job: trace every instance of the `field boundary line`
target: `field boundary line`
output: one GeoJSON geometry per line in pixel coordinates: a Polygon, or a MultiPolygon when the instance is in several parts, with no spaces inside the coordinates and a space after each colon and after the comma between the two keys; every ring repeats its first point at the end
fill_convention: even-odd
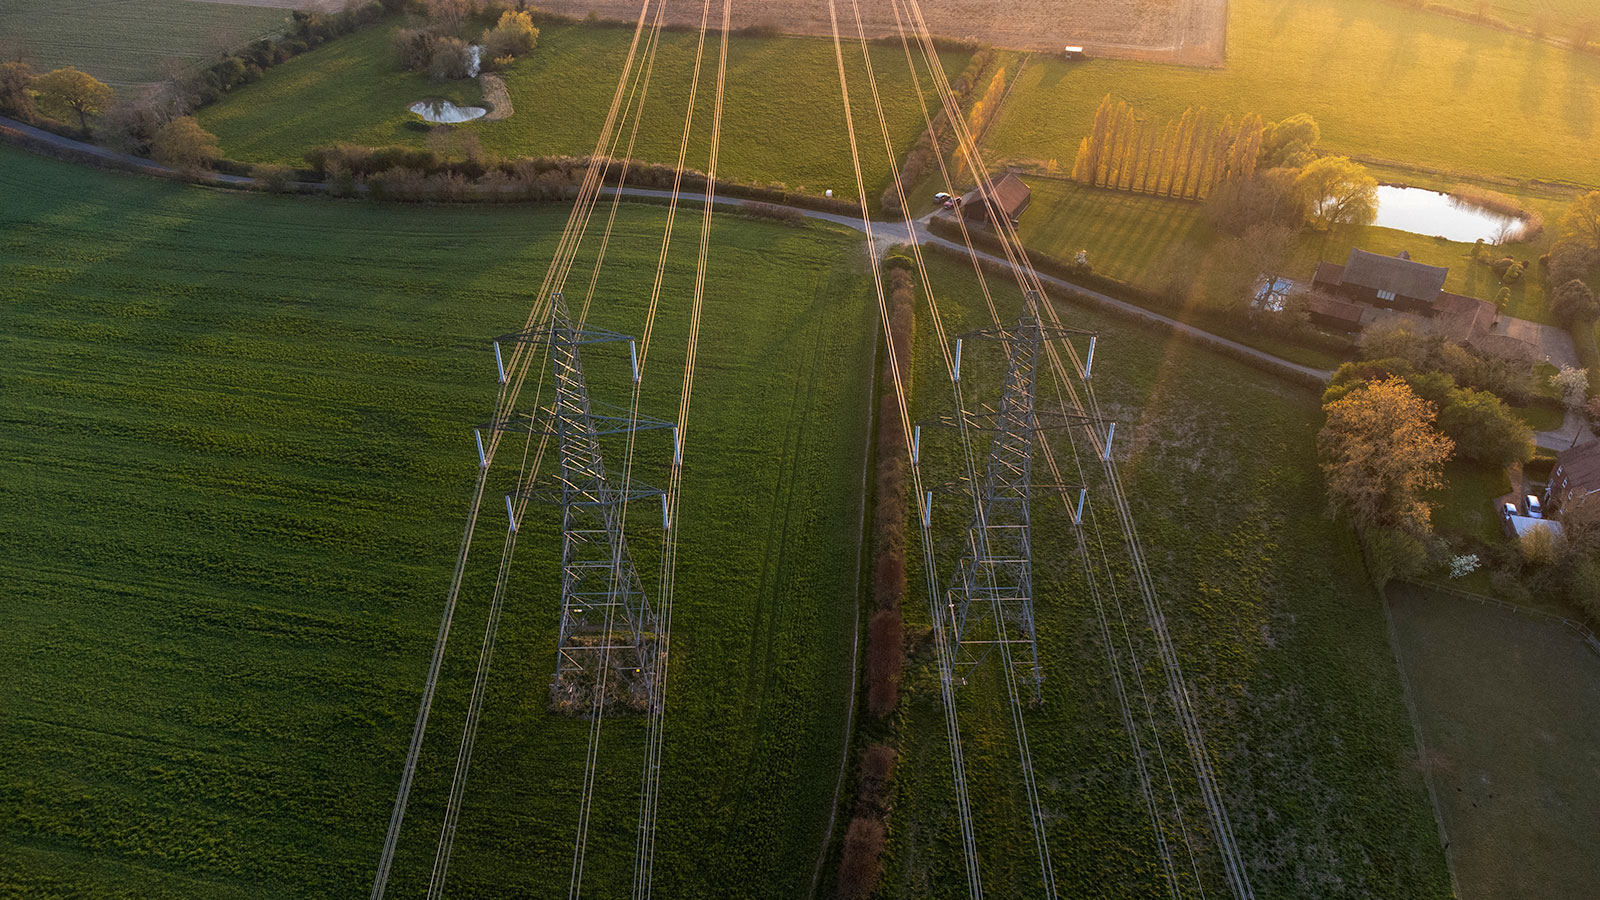
{"type": "Polygon", "coordinates": [[[1432,809],[1448,876],[1451,882],[1452,896],[1460,898],[1461,892],[1456,873],[1456,867],[1450,848],[1450,842],[1436,788],[1430,771],[1426,741],[1414,695],[1414,691],[1406,665],[1390,603],[1386,590],[1380,587],[1377,591],[1384,617],[1391,651],[1402,686],[1402,698],[1413,733],[1418,756],[1418,766],[1432,809]]]}
{"type": "Polygon", "coordinates": [[[873,346],[874,350],[868,375],[872,382],[866,409],[859,492],[858,525],[856,531],[856,561],[854,581],[854,605],[850,685],[846,716],[846,731],[840,767],[833,794],[828,823],[808,897],[815,900],[826,861],[832,849],[840,797],[854,747],[857,698],[860,686],[859,651],[861,629],[864,553],[867,543],[867,491],[876,451],[874,437],[878,403],[881,393],[876,374],[879,367],[878,347],[883,339],[881,320],[874,319],[873,346]]]}
{"type": "Polygon", "coordinates": [[[1600,638],[1586,625],[1573,619],[1525,605],[1445,585],[1409,578],[1397,578],[1398,582],[1462,599],[1469,600],[1515,614],[1524,615],[1546,624],[1560,625],[1578,636],[1589,649],[1600,655],[1600,638]]]}

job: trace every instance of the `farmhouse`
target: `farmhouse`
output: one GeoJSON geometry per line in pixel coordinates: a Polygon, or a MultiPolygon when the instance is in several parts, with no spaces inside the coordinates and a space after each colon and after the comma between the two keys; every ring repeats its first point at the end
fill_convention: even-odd
{"type": "MultiPolygon", "coordinates": [[[[1351,328],[1352,311],[1370,308],[1408,313],[1428,319],[1434,332],[1461,344],[1489,339],[1497,317],[1493,303],[1442,290],[1449,273],[1447,268],[1416,263],[1404,252],[1394,258],[1352,248],[1344,265],[1327,262],[1319,262],[1312,280],[1313,296],[1319,298],[1312,306],[1312,318],[1319,324],[1347,331],[1360,331],[1360,323],[1351,328]]],[[[1361,315],[1361,324],[1372,318],[1361,315]]]]}
{"type": "MultiPolygon", "coordinates": [[[[1015,224],[1031,202],[1031,189],[1013,172],[1009,172],[994,184],[988,199],[996,214],[1015,224]]],[[[981,224],[990,220],[982,201],[983,189],[981,185],[962,197],[960,203],[961,213],[970,223],[981,224]]]]}
{"type": "Polygon", "coordinates": [[[1554,512],[1563,509],[1570,503],[1584,502],[1590,495],[1600,492],[1600,441],[1592,441],[1559,453],[1547,487],[1545,502],[1546,508],[1554,512]]]}

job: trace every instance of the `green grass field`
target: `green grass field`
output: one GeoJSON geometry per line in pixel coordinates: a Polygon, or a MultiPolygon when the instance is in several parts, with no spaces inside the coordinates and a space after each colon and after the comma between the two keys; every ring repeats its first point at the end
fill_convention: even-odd
{"type": "Polygon", "coordinates": [[[288,18],[288,10],[244,5],[176,0],[0,0],[0,40],[20,42],[38,71],[72,64],[115,86],[159,81],[163,76],[163,66],[172,60],[186,65],[205,61],[222,49],[243,43],[279,29],[288,18]]]}
{"type": "Polygon", "coordinates": [[[1474,15],[1486,14],[1491,17],[1522,28],[1531,28],[1550,36],[1565,40],[1571,38],[1575,26],[1585,21],[1595,21],[1597,12],[1594,5],[1584,0],[1489,0],[1485,3],[1480,0],[1438,0],[1444,4],[1474,15]]]}
{"type": "MultiPolygon", "coordinates": [[[[227,156],[247,162],[296,162],[312,147],[344,141],[371,145],[423,143],[424,133],[407,127],[409,103],[432,95],[476,100],[475,84],[440,84],[398,70],[390,39],[391,26],[378,26],[293,60],[199,114],[204,126],[216,133],[227,156]]],[[[833,44],[822,39],[733,37],[730,42],[720,168],[727,178],[764,184],[776,181],[817,195],[830,188],[842,197],[855,198],[833,44]]],[[[581,155],[592,151],[612,96],[633,31],[628,28],[549,24],[542,28],[539,48],[504,75],[516,113],[508,119],[461,126],[479,135],[484,146],[506,156],[581,155]]],[[[677,159],[697,37],[695,32],[667,31],[662,36],[635,155],[642,160],[671,164],[677,159]]],[[[922,118],[900,48],[872,47],[872,58],[897,155],[905,153],[917,134],[922,118]]],[[[891,171],[873,109],[858,45],[845,44],[845,59],[866,180],[874,202],[891,171]]],[[[706,164],[717,46],[713,35],[708,41],[687,165],[704,170],[706,164]]],[[[968,53],[944,53],[942,63],[952,77],[966,66],[968,53]]]]}
{"type": "MultiPolygon", "coordinates": [[[[1024,178],[1034,191],[1034,202],[1020,220],[1019,233],[1025,245],[1060,259],[1072,260],[1079,249],[1087,250],[1095,270],[1142,287],[1155,289],[1175,257],[1203,275],[1219,247],[1219,235],[1205,220],[1198,204],[1090,187],[1054,178],[1024,178]]],[[[1341,228],[1327,234],[1305,233],[1298,236],[1283,275],[1308,284],[1318,261],[1344,262],[1353,247],[1393,256],[1404,250],[1421,263],[1451,268],[1445,289],[1493,301],[1501,285],[1487,266],[1469,264],[1473,245],[1383,228],[1341,228]]],[[[1544,284],[1536,277],[1515,286],[1507,314],[1553,325],[1544,284]]],[[[1548,249],[1550,234],[1569,202],[1542,196],[1523,196],[1552,223],[1544,237],[1530,244],[1513,244],[1499,251],[1532,262],[1548,249]]],[[[1203,288],[1204,277],[1195,280],[1196,288],[1203,288]]],[[[1441,189],[1449,185],[1418,184],[1441,189]]]]}
{"type": "MultiPolygon", "coordinates": [[[[487,338],[520,327],[567,208],[421,208],[231,194],[103,173],[0,150],[0,446],[9,462],[0,490],[6,685],[0,711],[0,894],[13,898],[357,897],[370,887],[475,473],[470,427],[488,417],[496,387],[487,338]]],[[[728,217],[716,225],[686,465],[656,887],[663,896],[795,898],[810,885],[842,749],[855,597],[855,560],[874,314],[851,238],[728,217]]],[[[452,871],[452,897],[554,896],[565,893],[584,725],[543,712],[554,655],[553,510],[534,509],[525,524],[452,871]]],[[[492,576],[505,527],[492,483],[393,887],[398,895],[421,894],[492,576]]],[[[614,894],[631,874],[639,722],[620,721],[605,731],[610,773],[599,782],[586,887],[614,894]]],[[[590,321],[637,333],[664,216],[656,207],[623,208],[590,321]]],[[[644,411],[671,418],[678,397],[692,253],[674,257],[646,376],[644,411]]],[[[624,379],[590,380],[597,397],[620,401],[624,379]]],[[[700,223],[689,216],[676,246],[691,248],[700,223]]],[[[626,366],[596,350],[594,366],[626,366]]]]}
{"type": "MultiPolygon", "coordinates": [[[[1101,333],[1094,377],[1104,409],[1117,420],[1123,471],[1155,580],[1166,608],[1255,889],[1263,897],[1344,896],[1445,898],[1449,886],[1376,596],[1365,579],[1352,535],[1328,518],[1314,451],[1319,398],[1157,332],[1131,328],[1075,308],[1063,309],[1068,322],[1101,333]]],[[[1061,897],[1105,898],[1166,896],[1095,621],[1058,503],[1035,504],[1033,511],[1045,706],[1027,713],[1029,736],[1048,815],[1061,897]]],[[[886,896],[958,897],[963,885],[939,701],[928,650],[915,657],[897,724],[902,754],[886,896]]],[[[961,689],[962,719],[986,889],[996,896],[1036,896],[1036,871],[1006,715],[991,677],[961,689]]],[[[940,374],[930,328],[918,327],[918,419],[948,411],[948,378],[940,374]]],[[[953,300],[975,295],[959,263],[939,258],[934,279],[953,300]]],[[[953,333],[981,326],[974,300],[946,322],[953,333]]],[[[1164,735],[1181,791],[1189,780],[1175,735],[1164,735]]],[[[963,383],[973,390],[984,359],[970,340],[963,383]]],[[[1208,895],[1225,893],[1209,853],[1201,851],[1208,895]]],[[[926,625],[924,594],[913,586],[907,602],[912,621],[926,625]]],[[[957,536],[947,533],[941,578],[954,562],[957,536]]],[[[1105,524],[1110,513],[1096,501],[1098,478],[1091,479],[1091,507],[1105,524]]],[[[925,433],[924,458],[931,467],[941,451],[925,433]]],[[[1136,602],[1124,594],[1136,633],[1143,634],[1136,602]]],[[[1120,566],[1115,542],[1108,547],[1112,567],[1120,566]]],[[[1015,311],[1014,291],[1002,298],[1015,311]]]]}
{"type": "Polygon", "coordinates": [[[1306,111],[1320,121],[1325,150],[1463,172],[1600,185],[1592,151],[1600,134],[1600,57],[1572,53],[1497,30],[1379,0],[1237,0],[1231,4],[1227,67],[1214,71],[1108,59],[1077,63],[1038,57],[1029,64],[984,144],[990,164],[1008,159],[1054,160],[1070,169],[1080,139],[1088,134],[1097,104],[1106,93],[1127,100],[1145,114],[1171,116],[1191,106],[1206,106],[1218,114],[1260,114],[1271,120],[1306,111]]]}
{"type": "Polygon", "coordinates": [[[1592,897],[1600,865],[1588,837],[1600,829],[1600,792],[1595,777],[1600,758],[1600,658],[1569,631],[1521,616],[1405,586],[1390,590],[1390,606],[1428,754],[1426,769],[1436,794],[1462,896],[1498,900],[1535,896],[1563,900],[1592,897]]]}

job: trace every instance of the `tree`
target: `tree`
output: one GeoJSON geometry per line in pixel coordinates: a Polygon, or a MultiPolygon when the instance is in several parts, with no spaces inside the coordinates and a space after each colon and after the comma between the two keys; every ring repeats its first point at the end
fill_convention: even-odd
{"type": "Polygon", "coordinates": [[[1261,138],[1260,168],[1287,167],[1297,168],[1309,164],[1315,156],[1315,149],[1320,140],[1320,126],[1309,114],[1301,113],[1264,127],[1261,138]]]}
{"type": "Polygon", "coordinates": [[[1205,202],[1202,212],[1215,229],[1239,236],[1255,226],[1280,225],[1291,228],[1300,226],[1305,221],[1305,212],[1296,195],[1293,171],[1280,168],[1260,171],[1249,177],[1220,184],[1205,202]]]}
{"type": "Polygon", "coordinates": [[[484,32],[480,41],[488,58],[494,60],[509,58],[525,55],[533,50],[537,44],[539,33],[528,13],[506,10],[501,14],[495,27],[484,32]]]}
{"type": "Polygon", "coordinates": [[[1318,443],[1333,509],[1349,517],[1359,530],[1385,526],[1420,535],[1429,531],[1432,507],[1423,493],[1441,485],[1442,467],[1454,448],[1453,442],[1434,427],[1435,407],[1418,397],[1401,378],[1388,378],[1359,389],[1325,406],[1326,422],[1320,433],[1318,443]]]}
{"type": "MultiPolygon", "coordinates": [[[[1250,226],[1241,237],[1231,239],[1218,246],[1217,270],[1222,280],[1221,288],[1223,303],[1230,308],[1254,299],[1256,286],[1264,278],[1269,289],[1277,283],[1277,277],[1288,257],[1294,234],[1284,226],[1272,224],[1250,226]]],[[[1284,298],[1281,294],[1277,299],[1280,305],[1284,298]]]]}
{"type": "Polygon", "coordinates": [[[1457,389],[1449,392],[1438,417],[1439,428],[1455,442],[1459,455],[1493,466],[1502,467],[1514,462],[1525,462],[1532,456],[1533,444],[1532,429],[1512,412],[1500,399],[1491,393],[1469,389],[1457,389]]]}
{"type": "Polygon", "coordinates": [[[71,110],[77,114],[82,129],[87,130],[87,116],[100,114],[111,102],[114,95],[111,88],[91,75],[69,66],[46,73],[34,80],[34,87],[41,99],[52,105],[71,110]]]}
{"type": "Polygon", "coordinates": [[[1600,191],[1594,191],[1587,194],[1579,199],[1562,219],[1563,240],[1575,242],[1579,246],[1594,252],[1600,252],[1600,191]]]}
{"type": "Polygon", "coordinates": [[[203,168],[218,158],[220,154],[216,136],[202,128],[193,116],[185,116],[173,120],[158,131],[151,144],[152,157],[164,165],[186,172],[192,172],[203,168]]]}
{"type": "Polygon", "coordinates": [[[1558,372],[1550,377],[1551,384],[1561,395],[1563,405],[1571,412],[1581,412],[1588,402],[1588,373],[1586,368],[1576,368],[1569,366],[1562,366],[1558,372]]]}
{"type": "Polygon", "coordinates": [[[1340,225],[1368,225],[1375,219],[1377,210],[1377,181],[1360,165],[1344,157],[1323,157],[1315,160],[1304,167],[1295,181],[1297,195],[1308,211],[1308,221],[1317,228],[1327,230],[1340,225]]]}
{"type": "Polygon", "coordinates": [[[32,90],[35,77],[29,64],[20,61],[0,62],[0,110],[24,121],[32,121],[35,113],[32,90]]]}
{"type": "Polygon", "coordinates": [[[1558,287],[1552,294],[1551,310],[1560,321],[1569,326],[1584,324],[1592,324],[1600,310],[1593,292],[1583,280],[1573,279],[1558,287]]]}

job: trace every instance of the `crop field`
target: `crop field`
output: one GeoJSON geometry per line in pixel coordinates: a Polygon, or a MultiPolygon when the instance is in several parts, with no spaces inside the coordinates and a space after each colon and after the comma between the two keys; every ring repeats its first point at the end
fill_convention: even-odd
{"type": "Polygon", "coordinates": [[[995,165],[1007,159],[1050,160],[1069,168],[1080,140],[1089,133],[1096,107],[1106,93],[1127,100],[1147,115],[1174,116],[1193,106],[1235,116],[1257,113],[1271,120],[1306,111],[1321,123],[1325,150],[1460,172],[1600,186],[1600,171],[1593,165],[1593,149],[1600,136],[1600,56],[1573,53],[1501,31],[1381,0],[1233,0],[1226,68],[1201,70],[1130,61],[1094,60],[1076,64],[1041,56],[1030,62],[985,141],[987,161],[995,165]]]}
{"type": "MultiPolygon", "coordinates": [[[[470,427],[488,417],[495,387],[488,337],[520,327],[567,208],[427,208],[239,195],[100,173],[0,149],[0,452],[8,462],[0,483],[5,687],[0,712],[0,893],[12,898],[360,897],[370,887],[475,473],[470,427]]],[[[810,886],[845,737],[873,315],[854,242],[833,232],[725,217],[716,225],[685,474],[656,884],[663,896],[795,898],[810,886]]],[[[565,891],[583,724],[544,713],[558,606],[547,565],[554,514],[533,510],[526,521],[452,872],[452,897],[555,896],[565,891]]],[[[469,683],[502,523],[492,501],[484,518],[393,887],[399,895],[419,895],[469,683]]],[[[623,207],[590,322],[637,333],[655,262],[662,210],[623,207]]],[[[628,879],[638,769],[630,763],[600,780],[588,872],[597,893],[628,879]]],[[[691,268],[673,261],[647,372],[644,411],[670,417],[677,401],[691,268]]],[[[637,721],[606,729],[605,752],[623,755],[636,744],[637,721]]],[[[700,223],[686,216],[676,246],[691,247],[700,223]]]]}
{"type": "Polygon", "coordinates": [[[1565,900],[1593,897],[1600,864],[1589,837],[1600,830],[1600,794],[1595,777],[1600,760],[1600,658],[1567,630],[1514,614],[1409,587],[1395,587],[1389,593],[1397,637],[1427,750],[1426,771],[1436,794],[1462,896],[1495,900],[1534,896],[1565,900]]]}
{"type": "MultiPolygon", "coordinates": [[[[1237,363],[1076,308],[1062,308],[1067,323],[1100,331],[1095,380],[1104,411],[1115,419],[1125,481],[1249,872],[1258,896],[1449,897],[1449,883],[1386,635],[1380,601],[1364,578],[1353,535],[1328,518],[1314,454],[1319,399],[1311,392],[1277,383],[1237,363]]],[[[1166,895],[1093,612],[1079,577],[1060,503],[1034,505],[1035,547],[1055,548],[1035,560],[1045,705],[1026,714],[1062,897],[1116,898],[1166,895]]],[[[891,830],[887,896],[955,897],[963,884],[939,698],[929,649],[912,658],[896,726],[902,757],[891,830]]],[[[991,671],[959,692],[985,886],[995,897],[1036,894],[1037,873],[1002,693],[996,690],[991,671]]],[[[924,420],[948,411],[947,386],[930,339],[917,346],[917,418],[924,420]]],[[[954,299],[971,297],[960,264],[940,258],[935,277],[954,299]]],[[[1181,742],[1168,733],[1167,754],[1182,792],[1187,775],[1181,742]]],[[[908,594],[909,633],[927,620],[920,587],[908,594]]],[[[968,302],[952,333],[979,327],[982,305],[968,302]]],[[[1213,872],[1214,856],[1201,852],[1200,871],[1213,872]]],[[[1091,485],[1091,510],[1108,523],[1091,485]]],[[[1219,881],[1207,884],[1208,893],[1226,893],[1219,881]]],[[[1013,290],[1002,308],[1018,308],[1013,290]]],[[[1137,630],[1143,612],[1128,610],[1137,630]]]]}
{"type": "Polygon", "coordinates": [[[287,10],[187,0],[0,0],[0,41],[20,43],[40,71],[72,64],[115,86],[159,81],[163,76],[163,65],[172,60],[185,65],[204,61],[222,49],[243,43],[278,29],[288,17],[287,10]]]}
{"type": "MultiPolygon", "coordinates": [[[[392,26],[378,26],[298,57],[200,113],[201,123],[217,134],[226,156],[243,161],[296,163],[312,147],[344,142],[374,145],[424,143],[425,133],[408,126],[408,104],[433,95],[476,101],[476,84],[435,82],[398,70],[391,43],[392,26]]],[[[775,182],[817,194],[832,188],[843,198],[856,196],[832,41],[803,38],[733,37],[730,41],[720,172],[729,179],[765,184],[775,182]]],[[[485,147],[506,156],[581,155],[591,152],[607,111],[632,35],[631,28],[573,25],[545,25],[536,51],[503,75],[516,112],[509,119],[461,126],[478,135],[485,147]]],[[[698,34],[668,30],[662,36],[635,156],[646,161],[670,164],[677,160],[698,34]]],[[[901,48],[874,46],[872,60],[897,153],[904,154],[918,134],[923,121],[901,48]]],[[[845,58],[869,195],[875,199],[890,176],[858,46],[846,44],[845,58]]],[[[716,42],[709,37],[687,165],[705,169],[715,72],[716,42]]],[[[942,53],[942,64],[952,78],[966,67],[969,53],[942,53]]]]}
{"type": "MultiPolygon", "coordinates": [[[[1201,10],[1214,11],[1222,6],[1214,0],[948,0],[924,0],[919,5],[933,34],[1015,48],[1058,52],[1063,45],[1074,43],[1105,44],[1111,54],[1168,50],[1188,39],[1211,52],[1220,52],[1222,16],[1207,17],[1201,10]]],[[[785,4],[736,4],[733,14],[733,27],[767,27],[800,34],[829,35],[832,28],[825,3],[785,4]]],[[[854,13],[858,11],[869,36],[898,35],[894,7],[886,0],[861,0],[856,4],[839,6],[840,27],[854,33],[854,13]]],[[[633,21],[638,16],[638,5],[627,0],[554,0],[543,7],[575,17],[593,12],[606,18],[633,21]]],[[[668,21],[681,26],[698,26],[700,9],[688,4],[667,10],[668,21]]]]}
{"type": "MultiPolygon", "coordinates": [[[[1024,178],[1034,191],[1034,202],[1020,220],[1019,233],[1027,246],[1060,259],[1071,260],[1079,250],[1086,250],[1096,271],[1153,290],[1178,268],[1202,273],[1193,281],[1198,290],[1222,240],[1195,203],[1106,190],[1055,178],[1024,178]]],[[[1353,246],[1388,256],[1405,251],[1422,264],[1450,267],[1446,290],[1493,301],[1501,285],[1488,267],[1469,263],[1473,245],[1366,225],[1358,228],[1342,227],[1328,234],[1304,233],[1297,237],[1283,276],[1308,283],[1318,261],[1344,262],[1353,246]]],[[[1541,195],[1518,195],[1552,222],[1543,238],[1529,244],[1511,244],[1499,251],[1532,262],[1547,250],[1555,224],[1570,202],[1541,195]]],[[[1535,279],[1514,286],[1507,314],[1553,325],[1543,281],[1535,279]]],[[[1448,184],[1409,178],[1415,186],[1448,189],[1448,184]]],[[[1377,177],[1396,177],[1379,170],[1377,177]]]]}

